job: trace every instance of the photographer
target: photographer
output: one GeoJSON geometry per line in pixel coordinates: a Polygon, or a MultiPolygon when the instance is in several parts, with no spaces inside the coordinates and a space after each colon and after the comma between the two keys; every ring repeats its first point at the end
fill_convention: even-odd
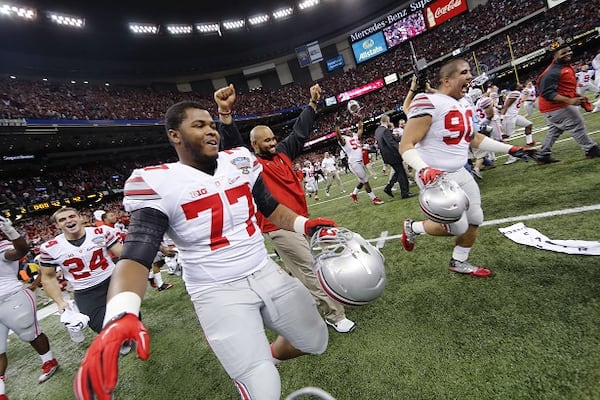
{"type": "Polygon", "coordinates": [[[413,99],[417,93],[427,92],[425,93],[434,93],[437,91],[431,87],[429,81],[422,72],[418,74],[414,74],[412,78],[410,88],[405,98],[403,105],[403,110],[408,110],[409,107],[413,99]]]}

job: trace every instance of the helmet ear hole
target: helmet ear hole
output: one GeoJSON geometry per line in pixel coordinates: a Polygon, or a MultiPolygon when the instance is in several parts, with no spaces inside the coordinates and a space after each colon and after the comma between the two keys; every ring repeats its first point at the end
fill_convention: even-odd
{"type": "Polygon", "coordinates": [[[385,288],[386,282],[386,276],[383,255],[360,235],[342,227],[335,228],[322,228],[315,233],[311,239],[310,247],[313,260],[312,266],[325,292],[336,301],[349,306],[360,306],[365,305],[379,297],[385,288]]]}

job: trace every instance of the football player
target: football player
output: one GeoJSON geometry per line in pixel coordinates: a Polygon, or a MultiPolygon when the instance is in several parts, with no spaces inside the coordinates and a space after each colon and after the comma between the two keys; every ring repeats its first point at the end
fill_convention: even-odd
{"type": "Polygon", "coordinates": [[[335,129],[338,141],[343,150],[346,154],[348,159],[348,166],[351,172],[356,176],[358,183],[350,195],[352,200],[356,204],[358,204],[358,199],[357,195],[363,186],[373,204],[378,205],[385,204],[373,192],[369,183],[367,172],[363,160],[361,139],[363,132],[363,121],[359,119],[357,132],[350,131],[350,135],[343,134],[338,120],[335,129]]]}
{"type": "Polygon", "coordinates": [[[44,243],[40,248],[40,263],[42,274],[42,282],[46,294],[54,300],[60,312],[71,308],[62,295],[56,272],[57,268],[61,270],[64,278],[72,285],[75,303],[80,312],[90,318],[89,327],[96,332],[101,332],[106,308],[106,298],[111,276],[115,267],[111,254],[117,257],[121,255],[122,245],[115,229],[107,225],[88,227],[84,226],[85,221],[77,209],[64,207],[55,212],[51,218],[63,233],[44,243]]]}
{"type": "Polygon", "coordinates": [[[439,86],[436,94],[420,93],[415,96],[408,109],[408,119],[400,145],[400,151],[404,160],[417,171],[417,183],[422,190],[426,185],[434,183],[438,177],[445,176],[459,185],[467,195],[469,206],[455,223],[441,223],[430,220],[420,221],[404,220],[401,242],[405,250],[410,251],[414,249],[416,237],[421,234],[427,234],[435,236],[456,236],[455,245],[449,265],[450,271],[480,277],[488,277],[492,275],[492,270],[469,263],[469,254],[476,239],[478,226],[483,222],[483,213],[479,188],[472,175],[465,169],[470,145],[485,151],[505,152],[522,157],[533,157],[536,150],[512,146],[496,141],[478,132],[474,132],[471,108],[464,106],[459,100],[464,97],[472,77],[469,64],[462,58],[447,61],[438,72],[439,86]]]}
{"type": "MultiPolygon", "coordinates": [[[[242,398],[277,399],[281,396],[281,383],[274,359],[283,360],[306,354],[321,354],[326,350],[328,339],[327,327],[316,308],[314,300],[306,288],[269,258],[262,233],[256,222],[256,211],[260,212],[282,228],[309,235],[320,226],[336,226],[332,220],[310,219],[299,215],[277,202],[266,188],[261,176],[262,166],[246,148],[219,151],[220,135],[212,116],[198,102],[186,101],[172,105],[165,114],[166,131],[170,142],[178,154],[179,162],[146,167],[134,170],[124,187],[124,207],[131,215],[129,230],[120,259],[112,276],[103,330],[93,341],[84,358],[75,379],[74,390],[77,399],[110,399],[118,378],[118,347],[127,340],[134,340],[139,358],[146,360],[149,356],[149,333],[139,318],[140,306],[146,290],[148,272],[166,231],[177,246],[183,267],[183,278],[208,344],[237,387],[242,398]],[[265,325],[280,335],[270,345],[264,329],[265,325]]],[[[231,110],[219,110],[223,113],[231,114],[231,110]]]]}
{"type": "MultiPolygon", "coordinates": [[[[526,146],[533,146],[537,143],[533,140],[532,129],[533,123],[519,114],[520,108],[522,104],[527,97],[522,93],[523,87],[521,84],[517,84],[514,90],[508,92],[500,112],[500,116],[502,121],[504,134],[506,139],[513,135],[516,126],[523,127],[525,131],[526,146]]],[[[519,160],[518,158],[510,155],[508,159],[505,163],[505,165],[511,164],[519,160]]]]}
{"type": "Polygon", "coordinates": [[[28,289],[24,287],[17,277],[19,269],[19,260],[29,252],[29,246],[26,241],[12,225],[11,220],[0,215],[0,230],[7,239],[0,239],[0,400],[8,400],[5,391],[5,375],[8,361],[6,353],[9,333],[11,329],[22,341],[30,343],[42,359],[42,373],[38,379],[38,383],[43,383],[53,375],[59,366],[51,351],[48,338],[41,330],[37,317],[37,311],[35,295],[28,289]]]}

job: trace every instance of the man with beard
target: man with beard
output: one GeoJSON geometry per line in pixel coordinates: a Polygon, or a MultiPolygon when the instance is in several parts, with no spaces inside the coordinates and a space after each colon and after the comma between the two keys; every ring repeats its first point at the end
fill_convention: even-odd
{"type": "MultiPolygon", "coordinates": [[[[268,126],[260,125],[253,128],[250,133],[250,142],[259,162],[263,167],[262,175],[266,186],[278,201],[304,217],[308,217],[309,213],[302,185],[294,171],[292,162],[302,151],[306,140],[312,129],[321,92],[321,87],[317,84],[310,88],[310,100],[308,105],[301,113],[294,125],[292,134],[278,142],[273,132],[268,126]]],[[[346,317],[344,307],[326,294],[323,290],[311,266],[312,258],[306,237],[302,233],[292,232],[280,228],[259,212],[257,217],[260,228],[271,240],[272,244],[283,261],[285,268],[306,286],[316,300],[317,304],[327,323],[340,333],[347,333],[355,329],[355,323],[346,317]]],[[[235,101],[235,92],[231,86],[218,90],[214,95],[218,106],[221,122],[233,126],[230,114],[235,101]]],[[[231,147],[226,142],[224,148],[231,147]]]]}

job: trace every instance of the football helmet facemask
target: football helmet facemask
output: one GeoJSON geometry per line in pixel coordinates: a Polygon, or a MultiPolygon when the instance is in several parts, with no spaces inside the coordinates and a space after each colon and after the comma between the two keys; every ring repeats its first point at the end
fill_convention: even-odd
{"type": "Polygon", "coordinates": [[[467,195],[457,183],[443,176],[437,178],[422,189],[419,194],[419,204],[423,212],[430,220],[440,223],[452,223],[458,221],[469,206],[469,201],[467,195]]]}
{"type": "Polygon", "coordinates": [[[384,290],[386,283],[386,276],[383,256],[378,249],[369,243],[360,235],[342,227],[325,227],[320,229],[312,236],[310,245],[312,257],[312,266],[325,292],[333,299],[345,305],[354,306],[362,306],[378,298],[384,290]]]}

